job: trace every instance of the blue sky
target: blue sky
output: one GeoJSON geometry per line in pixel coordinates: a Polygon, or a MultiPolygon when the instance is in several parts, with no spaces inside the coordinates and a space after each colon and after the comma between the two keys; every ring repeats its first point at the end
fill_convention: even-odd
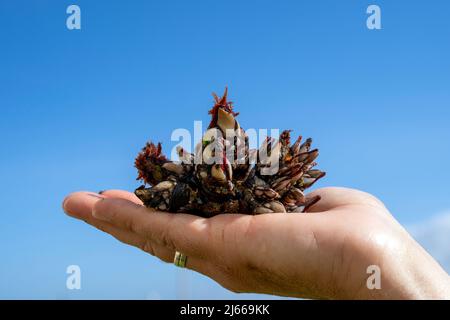
{"type": "Polygon", "coordinates": [[[207,111],[212,103],[211,91],[221,92],[227,84],[243,127],[294,129],[294,133],[313,137],[321,152],[318,164],[329,174],[316,187],[333,185],[357,188],[374,194],[384,201],[398,220],[405,225],[417,224],[450,209],[450,58],[450,3],[446,1],[255,1],[17,1],[0,1],[0,164],[2,215],[0,227],[0,298],[240,298],[201,276],[178,270],[62,214],[61,203],[63,196],[74,190],[135,189],[138,185],[132,160],[147,139],[162,141],[167,153],[171,147],[170,135],[174,128],[192,128],[194,120],[208,121],[207,111]],[[65,268],[75,263],[82,268],[82,291],[67,291],[65,268]],[[367,30],[365,9],[371,4],[380,5],[382,12],[382,30],[367,30]],[[66,29],[66,8],[73,3],[81,7],[82,30],[66,29]],[[185,283],[187,288],[183,293],[176,289],[178,283],[185,283]]]}

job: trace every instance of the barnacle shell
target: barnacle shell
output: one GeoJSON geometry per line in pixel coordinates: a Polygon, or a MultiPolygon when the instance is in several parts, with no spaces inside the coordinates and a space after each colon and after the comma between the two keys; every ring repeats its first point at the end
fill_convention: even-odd
{"type": "Polygon", "coordinates": [[[233,110],[232,102],[227,101],[227,89],[221,98],[214,94],[215,103],[210,112],[212,121],[192,154],[181,148],[177,148],[179,162],[171,162],[161,153],[161,144],[148,143],[136,158],[135,165],[138,170],[138,179],[149,185],[144,185],[136,189],[135,193],[145,205],[162,211],[191,213],[207,217],[222,213],[245,213],[250,214],[283,213],[287,212],[300,213],[305,211],[320,200],[320,196],[308,197],[303,192],[326,174],[321,171],[313,168],[318,154],[318,149],[311,150],[312,141],[309,137],[302,144],[302,136],[298,137],[291,146],[290,139],[290,130],[283,131],[278,139],[271,137],[265,140],[259,149],[250,149],[247,134],[236,119],[237,114],[233,110]],[[201,163],[193,161],[201,159],[201,163]]]}
{"type": "Polygon", "coordinates": [[[178,175],[182,175],[184,171],[183,165],[172,162],[168,162],[164,164],[163,163],[162,168],[163,168],[178,175]]]}
{"type": "Polygon", "coordinates": [[[234,117],[231,113],[227,112],[223,109],[218,109],[218,118],[217,125],[222,131],[226,136],[227,130],[234,130],[236,122],[234,117]]]}
{"type": "Polygon", "coordinates": [[[221,165],[217,164],[216,164],[211,167],[211,176],[215,179],[222,182],[226,182],[227,180],[225,172],[222,170],[221,165]]]}

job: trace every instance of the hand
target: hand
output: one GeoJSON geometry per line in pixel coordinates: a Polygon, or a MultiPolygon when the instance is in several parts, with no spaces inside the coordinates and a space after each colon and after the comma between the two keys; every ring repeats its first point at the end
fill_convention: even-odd
{"type": "Polygon", "coordinates": [[[409,235],[391,215],[381,202],[369,194],[354,190],[341,188],[325,188],[313,192],[310,196],[319,195],[323,198],[306,213],[279,213],[258,215],[224,214],[207,219],[192,215],[158,212],[144,207],[138,198],[131,193],[113,190],[98,194],[86,192],[73,193],[64,200],[63,209],[71,216],[82,220],[128,244],[135,246],[172,264],[176,250],[188,256],[186,267],[206,275],[232,291],[262,293],[305,298],[346,299],[393,299],[450,298],[450,280],[446,273],[409,235]],[[381,273],[381,289],[368,289],[366,282],[368,277],[367,268],[372,265],[379,266],[381,273]]]}

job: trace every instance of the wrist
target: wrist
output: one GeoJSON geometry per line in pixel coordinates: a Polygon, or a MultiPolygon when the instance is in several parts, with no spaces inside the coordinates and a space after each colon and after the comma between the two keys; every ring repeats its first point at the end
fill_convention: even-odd
{"type": "Polygon", "coordinates": [[[359,292],[357,298],[362,299],[434,299],[450,299],[450,277],[434,259],[416,242],[410,238],[390,247],[394,250],[383,248],[383,252],[379,252],[380,261],[381,261],[379,270],[381,274],[380,288],[371,288],[364,286],[359,292]]]}

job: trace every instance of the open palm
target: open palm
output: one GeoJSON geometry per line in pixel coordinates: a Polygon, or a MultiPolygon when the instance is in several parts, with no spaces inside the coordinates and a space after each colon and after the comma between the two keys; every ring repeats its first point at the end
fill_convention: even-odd
{"type": "Polygon", "coordinates": [[[167,262],[173,262],[176,250],[188,256],[187,267],[208,276],[232,291],[263,293],[306,298],[417,298],[447,295],[450,288],[448,276],[432,258],[423,250],[395,220],[381,202],[369,194],[356,190],[341,188],[324,188],[313,192],[309,196],[319,195],[323,198],[306,213],[280,213],[256,215],[224,214],[207,219],[187,214],[174,214],[155,211],[144,207],[138,198],[127,191],[111,190],[99,194],[88,192],[76,192],[66,198],[63,205],[68,214],[84,221],[128,244],[135,246],[167,262]],[[381,272],[381,289],[370,290],[366,285],[369,266],[377,266],[381,272]],[[428,275],[416,269],[432,269],[435,276],[428,275]],[[415,267],[420,260],[420,268],[415,267]]]}

